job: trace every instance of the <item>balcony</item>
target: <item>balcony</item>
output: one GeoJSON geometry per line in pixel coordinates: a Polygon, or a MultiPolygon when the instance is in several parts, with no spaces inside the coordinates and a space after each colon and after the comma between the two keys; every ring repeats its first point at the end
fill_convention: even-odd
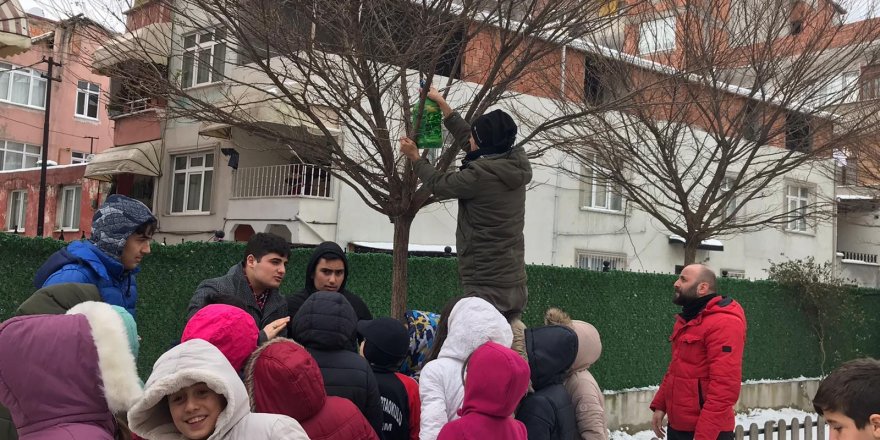
{"type": "Polygon", "coordinates": [[[877,254],[847,251],[838,251],[837,256],[840,269],[840,276],[845,279],[856,284],[861,287],[874,288],[880,288],[880,266],[877,254]]]}
{"type": "Polygon", "coordinates": [[[281,165],[238,168],[233,177],[231,199],[276,198],[292,198],[332,199],[332,180],[330,174],[326,168],[308,164],[288,164],[281,165]]]}
{"type": "Polygon", "coordinates": [[[115,66],[128,61],[136,61],[163,66],[167,65],[171,50],[171,23],[153,23],[119,36],[108,41],[94,52],[92,68],[96,73],[113,76],[115,66]]]}
{"type": "Polygon", "coordinates": [[[120,100],[113,104],[109,107],[110,119],[118,119],[143,113],[157,109],[162,107],[156,98],[140,98],[138,99],[120,100]]]}

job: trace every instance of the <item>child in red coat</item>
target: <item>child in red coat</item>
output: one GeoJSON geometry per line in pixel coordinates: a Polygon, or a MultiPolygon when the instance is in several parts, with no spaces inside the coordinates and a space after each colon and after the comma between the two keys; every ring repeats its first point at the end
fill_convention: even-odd
{"type": "Polygon", "coordinates": [[[530,374],[529,366],[515,351],[493,342],[487,342],[475,350],[466,364],[463,405],[459,412],[461,418],[448,423],[440,431],[438,440],[483,440],[488,439],[527,440],[527,431],[525,425],[511,417],[521,399],[527,392],[530,374]]]}

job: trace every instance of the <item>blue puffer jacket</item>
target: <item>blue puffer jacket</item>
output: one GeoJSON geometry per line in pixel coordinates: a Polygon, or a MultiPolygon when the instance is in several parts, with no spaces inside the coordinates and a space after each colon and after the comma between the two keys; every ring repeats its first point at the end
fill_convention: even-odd
{"type": "Polygon", "coordinates": [[[138,272],[139,268],[127,272],[120,261],[106,254],[89,241],[76,241],[67,246],[66,250],[69,255],[78,260],[66,264],[46,278],[41,287],[64,283],[84,283],[96,285],[104,302],[125,308],[132,316],[136,318],[137,289],[135,276],[138,272]]]}

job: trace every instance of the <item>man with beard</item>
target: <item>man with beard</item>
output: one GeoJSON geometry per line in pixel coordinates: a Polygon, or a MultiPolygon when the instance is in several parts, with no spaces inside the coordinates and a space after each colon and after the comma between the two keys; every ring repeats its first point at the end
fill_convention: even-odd
{"type": "Polygon", "coordinates": [[[673,304],[682,306],[682,312],[678,314],[670,340],[672,344],[672,359],[667,372],[650,406],[653,412],[652,429],[658,438],[664,439],[668,430],[668,440],[730,440],[734,439],[735,415],[733,408],[739,397],[742,375],[742,359],[746,336],[746,320],[742,307],[735,300],[716,294],[716,275],[708,268],[700,264],[693,264],[684,268],[674,286],[673,304]],[[662,425],[667,414],[669,418],[667,430],[662,425]]]}

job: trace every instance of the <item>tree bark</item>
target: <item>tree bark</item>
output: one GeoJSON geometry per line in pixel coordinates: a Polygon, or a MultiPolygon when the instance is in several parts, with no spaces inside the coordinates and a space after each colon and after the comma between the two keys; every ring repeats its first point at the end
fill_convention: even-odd
{"type": "Polygon", "coordinates": [[[410,236],[410,230],[415,216],[400,216],[395,219],[394,226],[393,249],[392,284],[391,307],[391,317],[402,321],[407,304],[408,272],[408,247],[410,236]]]}
{"type": "Polygon", "coordinates": [[[696,258],[697,248],[700,244],[700,240],[689,240],[685,243],[684,250],[684,260],[683,265],[686,266],[692,264],[696,262],[696,258]]]}

